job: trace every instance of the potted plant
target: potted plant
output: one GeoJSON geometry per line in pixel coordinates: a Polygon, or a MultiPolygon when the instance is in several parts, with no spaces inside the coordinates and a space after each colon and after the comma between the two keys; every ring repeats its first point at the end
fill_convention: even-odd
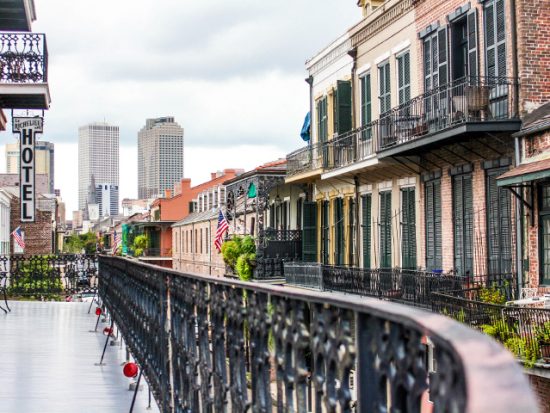
{"type": "Polygon", "coordinates": [[[541,357],[546,361],[544,362],[550,362],[550,320],[541,325],[535,328],[536,341],[537,340],[539,345],[541,357]]]}

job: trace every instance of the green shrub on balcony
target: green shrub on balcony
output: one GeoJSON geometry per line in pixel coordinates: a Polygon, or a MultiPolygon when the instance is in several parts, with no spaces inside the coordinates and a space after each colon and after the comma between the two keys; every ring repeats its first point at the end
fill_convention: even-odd
{"type": "Polygon", "coordinates": [[[10,279],[10,283],[6,290],[7,294],[12,297],[24,296],[30,299],[43,299],[47,300],[56,299],[60,299],[60,294],[64,291],[64,286],[61,278],[55,268],[50,265],[51,256],[46,256],[33,257],[33,261],[23,262],[12,270],[10,279]]]}
{"type": "Polygon", "coordinates": [[[255,263],[255,254],[256,248],[254,240],[251,236],[234,236],[233,239],[226,241],[222,244],[221,250],[224,262],[230,267],[232,271],[238,275],[241,280],[247,281],[252,278],[253,270],[255,263]]]}

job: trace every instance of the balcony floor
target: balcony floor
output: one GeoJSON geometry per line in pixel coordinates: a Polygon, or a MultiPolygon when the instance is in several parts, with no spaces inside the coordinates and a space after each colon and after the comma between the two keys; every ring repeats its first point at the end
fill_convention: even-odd
{"type": "MultiPolygon", "coordinates": [[[[106,338],[101,332],[106,325],[100,322],[97,333],[89,332],[95,327],[96,315],[88,313],[89,303],[9,302],[12,312],[6,315],[0,310],[0,352],[2,359],[0,370],[0,412],[21,413],[54,413],[69,412],[92,413],[117,413],[129,411],[133,392],[127,390],[130,380],[123,376],[121,364],[125,358],[125,351],[118,346],[108,346],[104,360],[105,366],[95,366],[99,361],[106,338]]],[[[153,399],[153,410],[147,410],[148,394],[146,381],[142,380],[143,390],[138,393],[134,412],[159,412],[153,399]]]]}

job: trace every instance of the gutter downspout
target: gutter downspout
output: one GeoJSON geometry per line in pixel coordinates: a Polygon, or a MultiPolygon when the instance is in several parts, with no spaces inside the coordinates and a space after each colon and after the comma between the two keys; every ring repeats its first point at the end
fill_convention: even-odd
{"type": "MultiPolygon", "coordinates": [[[[355,201],[354,210],[355,234],[353,234],[355,241],[353,245],[354,260],[353,264],[355,267],[359,267],[359,243],[360,237],[359,210],[360,206],[359,203],[360,199],[359,194],[359,187],[360,183],[356,174],[354,177],[355,201]]],[[[351,95],[352,101],[352,130],[357,129],[356,102],[356,81],[357,59],[357,49],[355,47],[348,51],[348,55],[353,59],[351,74],[351,87],[352,91],[351,95]]],[[[357,145],[354,151],[357,155],[357,145]]],[[[355,139],[355,146],[357,141],[355,139]]]]}
{"type": "MultiPolygon", "coordinates": [[[[310,74],[305,80],[309,87],[309,102],[310,124],[310,139],[308,144],[312,149],[313,131],[313,87],[314,77],[310,74]]],[[[311,202],[313,199],[313,185],[308,183],[306,191],[306,201],[311,202]]]]}
{"type": "MultiPolygon", "coordinates": [[[[523,198],[523,189],[520,193],[522,200],[516,198],[516,262],[517,278],[519,298],[521,297],[521,291],[523,284],[523,252],[524,248],[523,231],[523,217],[524,213],[523,198]]],[[[516,116],[520,117],[519,72],[519,66],[517,40],[518,33],[517,29],[516,0],[510,0],[512,37],[511,41],[512,53],[512,64],[515,77],[514,86],[515,101],[514,102],[514,108],[516,116]]],[[[514,142],[515,164],[517,167],[521,161],[521,157],[519,137],[516,137],[514,142]]]]}

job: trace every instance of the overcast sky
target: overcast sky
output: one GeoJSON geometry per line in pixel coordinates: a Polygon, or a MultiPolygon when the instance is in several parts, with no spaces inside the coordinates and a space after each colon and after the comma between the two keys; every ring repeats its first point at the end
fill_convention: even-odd
{"type": "MultiPolygon", "coordinates": [[[[198,184],[206,180],[211,171],[232,167],[249,169],[262,163],[280,157],[304,144],[298,133],[308,108],[308,90],[304,62],[358,21],[361,13],[354,0],[281,0],[277,1],[243,0],[210,1],[200,0],[34,0],[38,15],[32,31],[46,33],[49,53],[49,79],[52,102],[50,110],[46,112],[44,139],[56,143],[56,187],[60,188],[69,212],[77,208],[77,146],[79,125],[103,120],[121,127],[120,198],[137,196],[137,133],[147,118],[172,115],[185,130],[184,174],[198,184]]],[[[5,140],[10,140],[8,133],[3,133],[5,140]]]]}

